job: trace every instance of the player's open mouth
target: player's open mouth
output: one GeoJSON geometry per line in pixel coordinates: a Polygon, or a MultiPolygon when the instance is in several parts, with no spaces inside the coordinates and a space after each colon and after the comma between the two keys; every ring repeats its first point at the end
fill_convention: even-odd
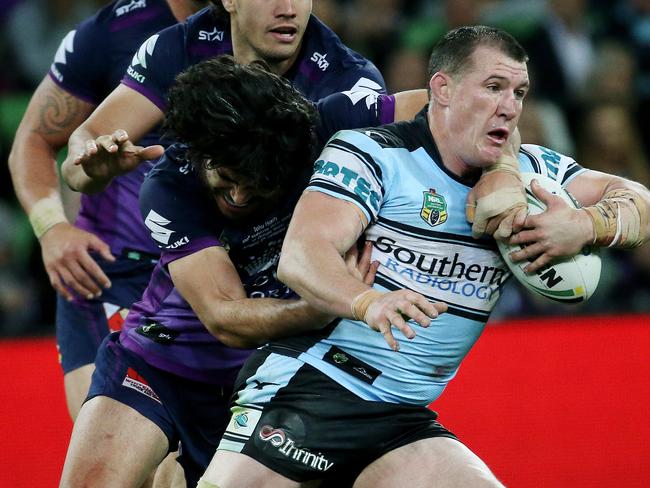
{"type": "Polygon", "coordinates": [[[274,37],[279,40],[283,42],[292,42],[296,39],[298,30],[295,26],[289,25],[284,25],[282,26],[278,26],[270,30],[274,37]]]}
{"type": "Polygon", "coordinates": [[[488,137],[493,141],[499,145],[504,144],[507,140],[509,135],[509,131],[504,128],[498,128],[500,129],[495,129],[488,132],[488,137]]]}

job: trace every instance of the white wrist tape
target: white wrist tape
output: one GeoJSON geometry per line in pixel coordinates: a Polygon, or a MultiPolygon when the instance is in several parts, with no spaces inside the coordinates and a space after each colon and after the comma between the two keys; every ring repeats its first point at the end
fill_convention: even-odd
{"type": "Polygon", "coordinates": [[[602,246],[626,248],[632,248],[637,247],[644,243],[647,238],[648,210],[645,201],[634,191],[627,189],[609,191],[596,205],[583,208],[592,219],[594,226],[594,239],[593,243],[602,246]]]}
{"type": "Polygon", "coordinates": [[[29,215],[29,220],[36,236],[39,239],[50,229],[58,223],[67,222],[61,201],[55,197],[46,197],[36,202],[31,209],[29,215]]]}

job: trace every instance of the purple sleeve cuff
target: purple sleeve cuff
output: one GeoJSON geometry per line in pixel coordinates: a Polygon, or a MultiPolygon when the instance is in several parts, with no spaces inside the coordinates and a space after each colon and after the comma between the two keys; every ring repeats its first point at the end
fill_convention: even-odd
{"type": "Polygon", "coordinates": [[[392,95],[381,95],[380,98],[380,122],[382,125],[387,124],[394,122],[395,110],[395,97],[392,95]]]}
{"type": "Polygon", "coordinates": [[[209,236],[211,237],[204,237],[190,240],[188,244],[179,247],[179,248],[171,250],[163,250],[160,258],[160,262],[163,266],[167,266],[171,262],[197,252],[209,247],[223,247],[223,243],[215,237],[209,236]]]}
{"type": "Polygon", "coordinates": [[[148,99],[158,107],[161,111],[166,112],[166,105],[165,100],[158,96],[151,90],[147,89],[147,88],[131,79],[128,75],[126,75],[121,81],[122,84],[134,90],[142,95],[148,99]]]}

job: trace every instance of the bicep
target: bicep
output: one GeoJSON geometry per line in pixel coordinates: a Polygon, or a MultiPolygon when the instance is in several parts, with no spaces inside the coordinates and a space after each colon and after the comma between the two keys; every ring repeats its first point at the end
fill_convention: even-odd
{"type": "Polygon", "coordinates": [[[636,184],[621,177],[592,170],[587,170],[578,175],[567,184],[567,189],[576,200],[583,206],[590,206],[600,201],[604,194],[613,189],[632,187],[636,184]]]}
{"type": "Polygon", "coordinates": [[[189,304],[202,321],[218,302],[236,300],[246,298],[246,294],[239,276],[226,251],[221,246],[212,246],[168,263],[168,268],[174,285],[183,297],[189,304]]]}
{"type": "Polygon", "coordinates": [[[368,223],[367,219],[359,207],[352,203],[317,191],[306,191],[301,197],[295,210],[285,240],[285,245],[289,248],[295,243],[308,241],[317,242],[321,245],[330,244],[341,254],[345,253],[356,241],[363,232],[368,223]]]}
{"type": "Polygon", "coordinates": [[[82,129],[94,138],[101,135],[113,133],[117,129],[125,130],[128,134],[131,141],[135,143],[143,136],[162,121],[163,113],[152,101],[138,92],[120,83],[97,108],[83,125],[82,129]]]}
{"type": "Polygon", "coordinates": [[[37,137],[41,139],[54,150],[63,147],[72,133],[80,124],[84,122],[93,111],[95,106],[78,98],[60,87],[46,76],[39,85],[32,97],[16,134],[16,140],[37,137]]]}

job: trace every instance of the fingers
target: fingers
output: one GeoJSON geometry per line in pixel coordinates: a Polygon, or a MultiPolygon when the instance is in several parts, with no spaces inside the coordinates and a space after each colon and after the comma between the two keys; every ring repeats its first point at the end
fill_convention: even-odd
{"type": "Polygon", "coordinates": [[[379,261],[375,261],[371,263],[369,268],[367,272],[364,277],[363,281],[366,285],[371,286],[374,284],[375,279],[377,270],[379,266],[379,261]]]}
{"type": "Polygon", "coordinates": [[[151,160],[160,158],[164,153],[164,147],[160,145],[152,145],[154,146],[149,146],[141,149],[135,154],[143,160],[151,160]]]}
{"type": "Polygon", "coordinates": [[[417,335],[412,327],[411,320],[424,328],[429,327],[432,319],[436,318],[447,310],[446,304],[433,304],[420,294],[407,290],[398,290],[400,291],[386,293],[370,305],[364,319],[370,327],[381,332],[389,346],[395,351],[399,349],[399,343],[395,340],[391,328],[394,327],[401,331],[403,335],[409,339],[413,339],[417,335]]]}
{"type": "Polygon", "coordinates": [[[70,291],[64,286],[63,282],[57,272],[51,269],[46,268],[49,278],[51,286],[67,301],[72,301],[74,297],[70,291]]]}
{"type": "Polygon", "coordinates": [[[469,223],[474,223],[476,208],[476,201],[474,189],[472,189],[468,194],[466,202],[465,212],[466,214],[466,218],[469,223]]]}
{"type": "Polygon", "coordinates": [[[92,235],[91,239],[89,243],[90,248],[98,252],[101,257],[105,260],[110,262],[114,262],[116,258],[111,252],[110,247],[104,241],[93,235],[92,235]]]}

